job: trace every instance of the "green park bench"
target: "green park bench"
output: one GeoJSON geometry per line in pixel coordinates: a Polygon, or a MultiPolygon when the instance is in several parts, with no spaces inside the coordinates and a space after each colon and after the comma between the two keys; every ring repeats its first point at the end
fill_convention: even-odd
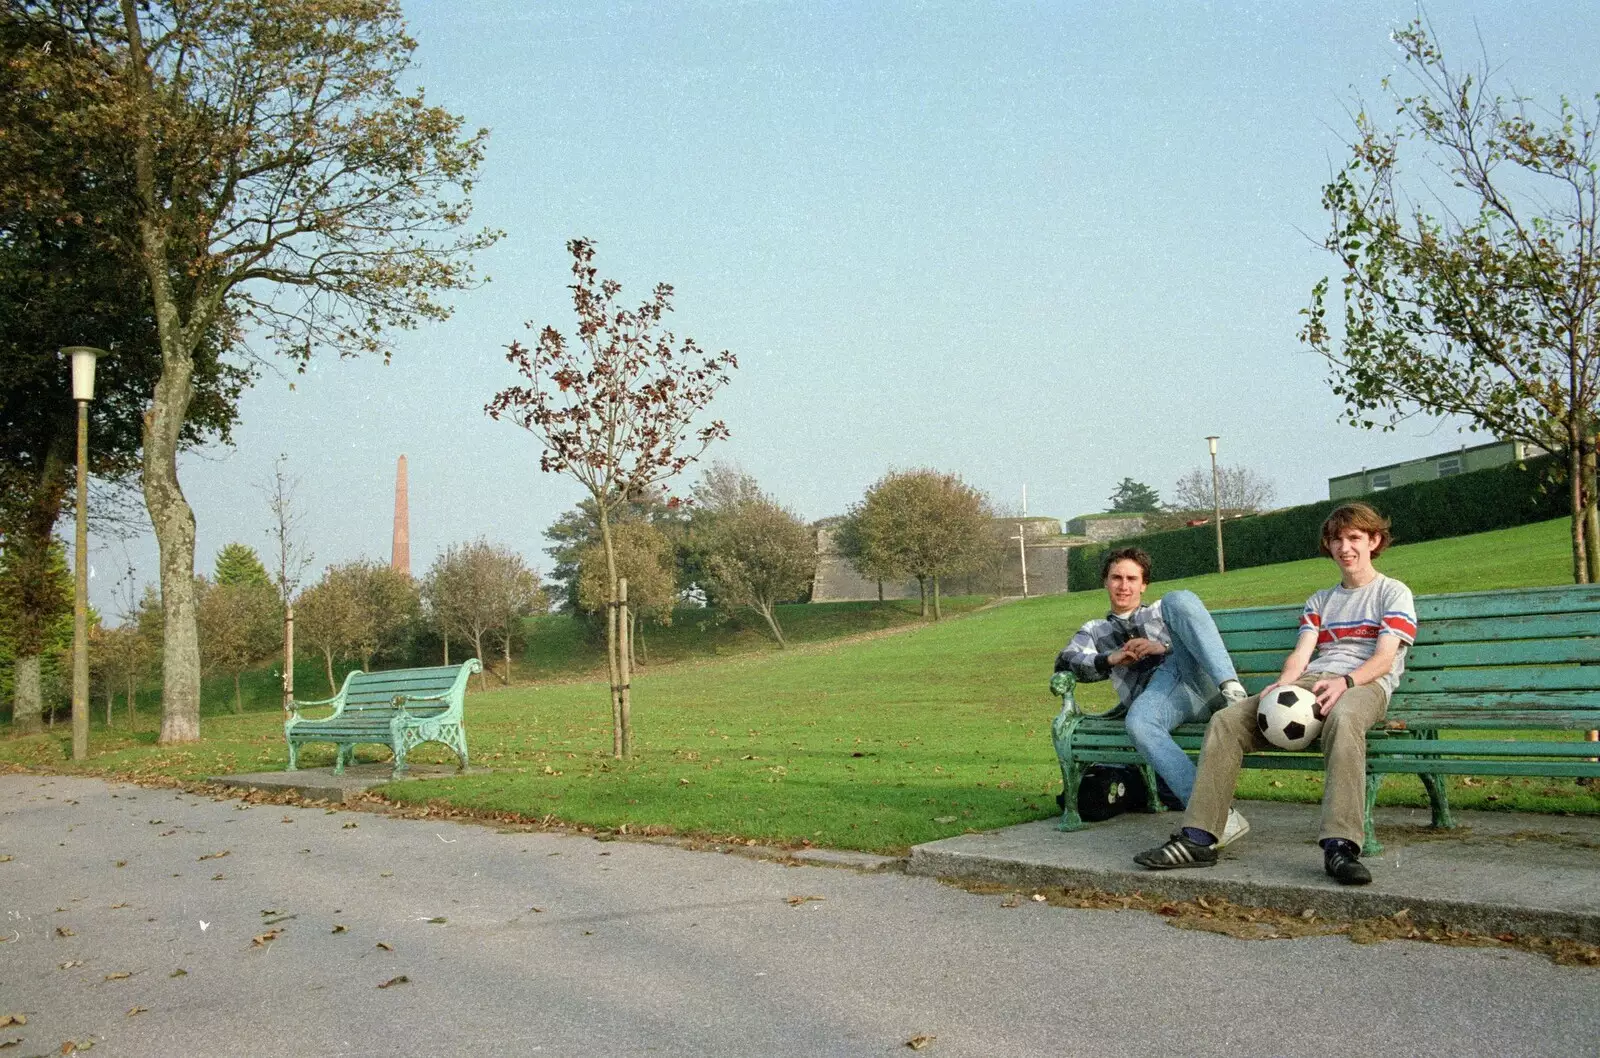
{"type": "MultiPolygon", "coordinates": [[[[1391,773],[1417,774],[1429,794],[1434,827],[1454,827],[1444,775],[1600,777],[1600,746],[1584,741],[1547,741],[1545,732],[1600,729],[1600,586],[1494,590],[1417,597],[1419,633],[1384,721],[1368,733],[1365,850],[1370,855],[1382,851],[1373,829],[1372,810],[1382,778],[1391,773]]],[[[1070,685],[1051,729],[1064,780],[1065,804],[1060,829],[1070,831],[1086,826],[1077,813],[1078,787],[1087,766],[1096,763],[1137,764],[1144,772],[1151,811],[1161,811],[1154,774],[1134,749],[1118,713],[1087,715],[1077,706],[1070,685]]],[[[1212,613],[1245,687],[1253,693],[1273,682],[1297,638],[1301,605],[1218,610],[1212,613]]],[[[1314,743],[1307,752],[1270,751],[1246,754],[1244,767],[1261,769],[1322,770],[1321,744],[1314,743]]],[[[1174,733],[1179,746],[1197,757],[1206,725],[1185,724],[1174,733]]]]}
{"type": "Polygon", "coordinates": [[[288,771],[298,770],[298,746],[313,742],[329,742],[337,746],[334,771],[341,774],[358,744],[382,744],[393,752],[392,778],[403,777],[408,751],[425,742],[441,742],[456,753],[462,771],[467,768],[468,754],[463,724],[464,696],[469,676],[482,668],[475,658],[458,665],[373,672],[350,672],[336,697],[314,702],[294,701],[285,728],[289,756],[288,771]],[[301,710],[332,705],[335,711],[323,719],[302,718],[301,710]]]}

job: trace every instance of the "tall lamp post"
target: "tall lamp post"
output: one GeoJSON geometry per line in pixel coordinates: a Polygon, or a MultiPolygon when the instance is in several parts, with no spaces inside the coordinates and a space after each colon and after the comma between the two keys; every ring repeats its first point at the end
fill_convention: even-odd
{"type": "Polygon", "coordinates": [[[1224,555],[1220,508],[1220,491],[1217,458],[1217,443],[1220,436],[1213,435],[1206,438],[1209,447],[1212,469],[1217,559],[1218,574],[1225,573],[1224,555]]]}
{"type": "Polygon", "coordinates": [[[62,349],[61,354],[71,359],[73,398],[77,405],[76,509],[74,629],[72,704],[72,760],[84,760],[88,751],[89,703],[87,608],[88,574],[87,515],[87,494],[88,404],[93,398],[96,361],[107,352],[94,347],[76,346],[62,349]]]}

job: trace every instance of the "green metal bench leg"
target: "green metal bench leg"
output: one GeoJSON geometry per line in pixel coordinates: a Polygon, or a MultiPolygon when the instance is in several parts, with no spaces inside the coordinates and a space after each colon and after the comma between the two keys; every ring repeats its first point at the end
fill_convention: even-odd
{"type": "Polygon", "coordinates": [[[353,753],[354,746],[340,743],[336,745],[336,756],[334,768],[334,774],[341,774],[344,770],[347,760],[353,753]]]}
{"type": "Polygon", "coordinates": [[[1063,700],[1063,709],[1052,721],[1052,738],[1057,754],[1063,780],[1063,813],[1057,829],[1067,832],[1083,829],[1086,825],[1079,814],[1076,806],[1085,765],[1073,752],[1071,744],[1072,736],[1082,717],[1069,705],[1071,698],[1070,687],[1063,700]]]}
{"type": "Polygon", "coordinates": [[[1082,829],[1087,825],[1082,819],[1076,807],[1085,766],[1081,761],[1074,758],[1070,761],[1061,761],[1065,798],[1063,814],[1058,825],[1058,830],[1068,832],[1082,829]]]}
{"type": "Polygon", "coordinates": [[[1456,825],[1449,804],[1446,776],[1424,773],[1419,776],[1429,796],[1432,813],[1432,826],[1438,829],[1453,829],[1456,825]]]}
{"type": "Polygon", "coordinates": [[[1169,811],[1168,807],[1160,801],[1158,782],[1157,777],[1152,767],[1145,763],[1141,763],[1137,765],[1145,782],[1147,795],[1147,801],[1146,810],[1152,813],[1161,813],[1169,811]]]}
{"type": "Polygon", "coordinates": [[[1369,772],[1366,777],[1366,791],[1364,815],[1364,842],[1362,851],[1364,855],[1378,855],[1383,851],[1383,847],[1376,837],[1373,816],[1378,790],[1383,778],[1381,774],[1369,772]]]}
{"type": "Polygon", "coordinates": [[[288,762],[287,771],[293,771],[298,770],[298,747],[293,740],[288,740],[288,762]]]}

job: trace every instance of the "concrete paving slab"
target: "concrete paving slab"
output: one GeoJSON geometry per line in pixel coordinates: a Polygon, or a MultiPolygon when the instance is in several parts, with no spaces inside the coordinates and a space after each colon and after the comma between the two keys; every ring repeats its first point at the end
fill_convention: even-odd
{"type": "Polygon", "coordinates": [[[1600,817],[1460,811],[1455,831],[1433,831],[1427,809],[1379,809],[1376,820],[1383,854],[1365,858],[1375,877],[1370,887],[1340,887],[1323,873],[1321,852],[1315,842],[1318,818],[1315,806],[1243,801],[1238,806],[1252,824],[1249,834],[1225,851],[1216,867],[1152,872],[1132,863],[1133,854],[1164,842],[1179,821],[1175,814],[1130,814],[1071,833],[1060,832],[1052,819],[985,833],[964,835],[914,847],[907,865],[907,873],[1020,886],[1085,886],[1118,893],[1142,892],[1182,899],[1214,894],[1242,904],[1298,911],[1310,908],[1326,918],[1359,918],[1409,909],[1415,921],[1451,925],[1486,933],[1512,932],[1571,937],[1600,943],[1600,817]]]}
{"type": "MultiPolygon", "coordinates": [[[[309,799],[343,803],[355,801],[366,790],[392,781],[392,766],[387,762],[352,764],[340,774],[335,774],[332,767],[304,768],[292,772],[279,771],[212,776],[206,781],[229,787],[277,792],[292,792],[309,799]]],[[[463,773],[453,765],[411,765],[405,776],[406,781],[459,776],[463,773]]],[[[490,774],[491,769],[469,767],[465,774],[472,775],[490,774]]]]}

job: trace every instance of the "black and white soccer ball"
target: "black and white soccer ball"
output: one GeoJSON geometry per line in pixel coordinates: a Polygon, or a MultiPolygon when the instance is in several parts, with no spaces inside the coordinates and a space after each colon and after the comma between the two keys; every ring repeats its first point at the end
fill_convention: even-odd
{"type": "Polygon", "coordinates": [[[1316,716],[1316,700],[1311,691],[1297,686],[1281,686],[1273,689],[1259,701],[1257,715],[1258,730],[1267,741],[1284,750],[1304,750],[1320,735],[1324,721],[1316,716]]]}

